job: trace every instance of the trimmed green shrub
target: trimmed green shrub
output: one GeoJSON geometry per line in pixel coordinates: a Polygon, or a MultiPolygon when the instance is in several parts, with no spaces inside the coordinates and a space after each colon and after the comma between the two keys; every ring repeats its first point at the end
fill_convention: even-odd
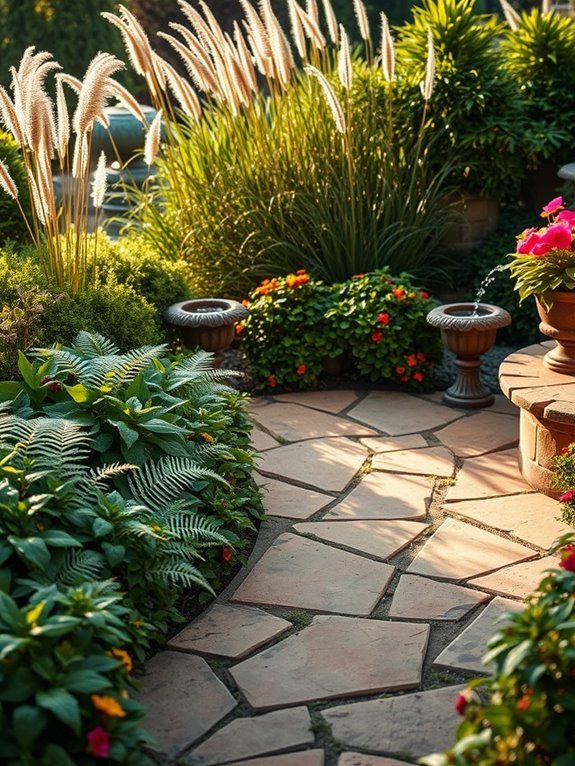
{"type": "Polygon", "coordinates": [[[489,678],[473,680],[456,701],[456,708],[465,718],[457,730],[457,744],[445,753],[429,756],[419,762],[428,766],[495,766],[514,763],[518,766],[571,766],[575,761],[575,729],[572,724],[575,707],[573,680],[575,676],[575,638],[573,629],[575,615],[575,537],[571,534],[560,541],[560,569],[551,570],[528,601],[525,609],[509,615],[508,624],[491,639],[484,663],[495,662],[495,670],[489,678]]]}
{"type": "MultiPolygon", "coordinates": [[[[19,193],[18,198],[20,205],[29,219],[30,215],[30,202],[25,168],[20,149],[11,135],[0,129],[0,159],[7,167],[12,178],[16,184],[19,193]]],[[[7,240],[24,240],[29,238],[29,233],[17,202],[2,191],[0,195],[0,244],[7,240]]]]}

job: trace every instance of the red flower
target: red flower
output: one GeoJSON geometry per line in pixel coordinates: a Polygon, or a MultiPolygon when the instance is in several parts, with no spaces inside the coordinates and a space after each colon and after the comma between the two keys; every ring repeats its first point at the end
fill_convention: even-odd
{"type": "Polygon", "coordinates": [[[232,553],[230,549],[228,547],[224,547],[222,550],[221,554],[222,558],[225,562],[229,562],[230,561],[232,557],[232,553]]]}
{"type": "Polygon", "coordinates": [[[575,488],[564,493],[560,496],[559,500],[564,503],[569,502],[575,498],[575,488]]]}
{"type": "Polygon", "coordinates": [[[408,377],[407,375],[404,375],[399,379],[403,382],[407,382],[409,378],[408,377]]]}
{"type": "Polygon", "coordinates": [[[561,450],[561,454],[564,455],[569,455],[570,453],[570,448],[568,447],[563,447],[561,450]]]}
{"type": "Polygon", "coordinates": [[[400,300],[404,299],[406,294],[404,289],[400,287],[393,290],[392,289],[392,294],[399,300],[400,300]]]}
{"type": "Polygon", "coordinates": [[[306,365],[304,364],[300,364],[296,369],[296,373],[299,375],[303,375],[306,373],[307,369],[306,365]]]}
{"type": "Polygon", "coordinates": [[[380,324],[385,325],[390,324],[388,323],[392,320],[387,312],[383,312],[378,315],[377,320],[380,324]]]}
{"type": "Polygon", "coordinates": [[[575,544],[571,544],[563,547],[560,551],[561,560],[559,566],[567,571],[575,572],[575,544]]]}
{"type": "Polygon", "coordinates": [[[406,357],[406,362],[409,367],[413,367],[417,365],[417,358],[415,354],[410,355],[406,357]]]}
{"type": "Polygon", "coordinates": [[[376,343],[377,344],[382,342],[384,338],[384,336],[382,332],[378,330],[372,332],[370,337],[371,337],[372,342],[376,343]]]}
{"type": "Polygon", "coordinates": [[[518,701],[516,706],[519,711],[522,711],[527,710],[531,703],[531,698],[527,695],[523,695],[518,701]]]}
{"type": "Polygon", "coordinates": [[[243,331],[244,329],[244,325],[240,323],[236,325],[235,331],[237,335],[240,335],[243,331]]]}
{"type": "Polygon", "coordinates": [[[362,273],[358,274],[356,274],[351,277],[353,279],[359,279],[363,277],[365,275],[362,273]]]}
{"type": "Polygon", "coordinates": [[[426,357],[424,353],[422,352],[418,352],[416,355],[417,360],[420,361],[425,361],[426,357]]]}
{"type": "Polygon", "coordinates": [[[455,703],[454,707],[456,711],[459,715],[464,715],[465,710],[468,704],[470,694],[469,690],[464,690],[463,692],[459,693],[455,703]]]}
{"type": "Polygon", "coordinates": [[[419,382],[423,381],[424,377],[422,373],[418,371],[416,371],[413,376],[413,379],[419,382]]]}
{"type": "Polygon", "coordinates": [[[88,749],[88,753],[99,758],[107,758],[110,748],[110,738],[108,732],[103,727],[99,726],[87,733],[88,749]]]}
{"type": "Polygon", "coordinates": [[[296,276],[306,275],[306,270],[304,269],[300,269],[295,272],[296,276]]]}
{"type": "Polygon", "coordinates": [[[427,291],[422,290],[421,292],[420,290],[420,297],[425,300],[429,298],[429,295],[427,291]]]}
{"type": "Polygon", "coordinates": [[[395,369],[396,374],[401,375],[403,375],[405,372],[405,368],[401,366],[397,366],[395,369]]]}
{"type": "Polygon", "coordinates": [[[274,375],[270,375],[267,379],[267,383],[269,387],[274,388],[277,386],[277,380],[275,376],[274,375]]]}

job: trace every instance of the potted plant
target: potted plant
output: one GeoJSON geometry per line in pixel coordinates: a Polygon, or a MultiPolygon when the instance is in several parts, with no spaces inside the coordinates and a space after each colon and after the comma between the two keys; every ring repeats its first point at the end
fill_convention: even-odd
{"type": "Polygon", "coordinates": [[[557,197],[544,206],[541,214],[547,221],[546,226],[528,228],[519,235],[516,252],[511,255],[512,259],[508,266],[510,274],[516,281],[515,287],[522,301],[530,295],[534,295],[541,320],[540,329],[542,333],[556,341],[556,347],[546,354],[544,360],[546,366],[556,372],[575,374],[575,211],[564,209],[562,197],[557,197]]]}

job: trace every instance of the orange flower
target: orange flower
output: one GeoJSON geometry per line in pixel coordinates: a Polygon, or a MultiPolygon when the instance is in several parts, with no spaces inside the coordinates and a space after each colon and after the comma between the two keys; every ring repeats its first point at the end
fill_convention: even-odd
{"type": "Polygon", "coordinates": [[[392,290],[392,294],[399,300],[400,300],[404,299],[406,294],[404,289],[400,287],[399,287],[392,290]]]}
{"type": "Polygon", "coordinates": [[[244,324],[240,323],[236,325],[235,331],[237,335],[239,335],[243,332],[244,328],[244,324]]]}
{"type": "Polygon", "coordinates": [[[275,376],[274,375],[270,375],[267,379],[267,383],[271,388],[275,388],[277,385],[277,380],[275,376]]]}
{"type": "Polygon", "coordinates": [[[300,269],[295,272],[297,276],[307,275],[306,274],[306,270],[304,269],[300,269]]]}
{"type": "MultiPolygon", "coordinates": [[[[132,660],[129,654],[124,649],[114,647],[107,653],[112,657],[121,661],[127,673],[131,672],[133,665],[132,660]]],[[[160,530],[159,526],[157,530],[160,530]]]]}
{"type": "Polygon", "coordinates": [[[397,366],[395,369],[396,374],[400,375],[404,375],[405,373],[405,368],[401,366],[397,366]]]}
{"type": "Polygon", "coordinates": [[[304,364],[300,364],[296,369],[296,373],[299,375],[303,375],[306,373],[307,369],[306,365],[304,364]]]}
{"type": "Polygon", "coordinates": [[[244,299],[243,301],[242,299],[242,305],[247,308],[249,308],[250,304],[250,302],[248,299],[244,299]]]}
{"type": "Polygon", "coordinates": [[[116,717],[121,718],[126,716],[126,711],[121,706],[115,698],[105,695],[91,694],[91,700],[95,708],[110,717],[116,717]]]}
{"type": "Polygon", "coordinates": [[[208,433],[204,432],[200,432],[200,436],[208,443],[213,443],[215,440],[214,436],[208,433]]]}
{"type": "Polygon", "coordinates": [[[359,274],[352,275],[351,279],[359,279],[363,277],[364,275],[363,273],[359,273],[359,274]]]}
{"type": "Polygon", "coordinates": [[[413,376],[413,379],[419,382],[423,381],[424,377],[422,373],[418,371],[416,371],[413,376]]]}
{"type": "Polygon", "coordinates": [[[392,320],[390,316],[387,312],[383,312],[378,315],[377,320],[380,324],[385,325],[390,324],[388,323],[392,320]]]}
{"type": "Polygon", "coordinates": [[[407,357],[406,358],[406,362],[409,367],[413,367],[417,365],[417,358],[415,354],[412,354],[407,357]]]}

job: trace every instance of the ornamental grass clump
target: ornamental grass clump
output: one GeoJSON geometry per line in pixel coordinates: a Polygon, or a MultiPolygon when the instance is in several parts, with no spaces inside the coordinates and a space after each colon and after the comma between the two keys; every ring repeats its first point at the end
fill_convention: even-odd
{"type": "MultiPolygon", "coordinates": [[[[134,68],[144,76],[154,103],[167,116],[166,138],[157,157],[157,175],[141,196],[132,226],[141,225],[144,233],[166,257],[184,256],[192,266],[193,286],[198,293],[225,292],[238,298],[250,291],[259,275],[289,273],[303,267],[326,284],[341,281],[358,272],[389,265],[397,272],[404,267],[423,278],[434,269],[429,257],[439,239],[449,212],[439,204],[445,195],[445,168],[430,174],[428,160],[431,150],[424,109],[420,127],[411,133],[396,129],[394,107],[395,76],[393,42],[384,16],[381,57],[376,55],[362,1],[354,2],[366,56],[351,50],[346,30],[339,24],[328,0],[321,20],[313,5],[304,10],[295,0],[289,0],[290,37],[282,27],[267,0],[257,10],[246,0],[242,0],[243,24],[235,23],[233,35],[225,34],[203,1],[199,12],[182,0],[179,4],[187,24],[171,23],[172,32],[161,34],[180,57],[189,77],[183,78],[153,50],[137,20],[122,7],[117,17],[105,16],[121,30],[134,68]]],[[[424,105],[431,99],[434,84],[433,47],[429,46],[427,74],[422,75],[424,105]]]]}
{"type": "Polygon", "coordinates": [[[490,641],[483,663],[494,663],[495,669],[489,677],[472,681],[454,703],[463,720],[458,729],[456,744],[445,753],[428,756],[419,762],[428,766],[499,766],[503,764],[516,764],[520,766],[571,766],[575,761],[575,729],[572,724],[575,711],[575,695],[572,688],[575,675],[575,536],[567,535],[558,542],[558,568],[550,570],[533,595],[528,598],[525,608],[507,615],[505,624],[490,641]]]}

